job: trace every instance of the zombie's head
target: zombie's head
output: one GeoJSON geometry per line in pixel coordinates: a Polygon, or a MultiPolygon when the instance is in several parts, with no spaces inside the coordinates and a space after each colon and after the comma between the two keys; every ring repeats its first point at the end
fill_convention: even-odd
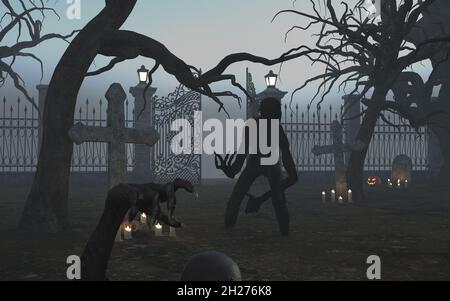
{"type": "Polygon", "coordinates": [[[275,98],[267,98],[263,100],[262,101],[260,107],[260,114],[261,118],[266,119],[281,119],[282,115],[281,104],[280,100],[279,100],[275,98]]]}

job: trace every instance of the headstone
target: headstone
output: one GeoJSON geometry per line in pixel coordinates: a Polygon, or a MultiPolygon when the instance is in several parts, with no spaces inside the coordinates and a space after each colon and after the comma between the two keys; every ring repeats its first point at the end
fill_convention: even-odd
{"type": "Polygon", "coordinates": [[[412,161],[408,156],[404,155],[400,155],[395,158],[393,162],[391,176],[391,180],[393,181],[394,185],[400,180],[402,185],[404,184],[405,180],[409,182],[406,183],[411,183],[412,175],[412,161]]]}
{"type": "Polygon", "coordinates": [[[107,127],[102,127],[86,126],[81,123],[76,124],[70,129],[69,134],[70,138],[77,144],[81,144],[87,142],[108,142],[108,167],[109,187],[111,188],[119,184],[127,182],[127,167],[126,144],[145,144],[151,146],[155,144],[159,138],[159,134],[152,128],[125,128],[124,103],[126,96],[125,92],[120,84],[113,84],[108,90],[106,94],[106,98],[108,102],[107,121],[107,127]]]}
{"type": "Polygon", "coordinates": [[[237,264],[228,256],[222,253],[214,251],[207,252],[201,253],[192,257],[186,266],[181,277],[181,281],[222,281],[220,282],[229,281],[241,281],[242,279],[240,270],[237,264]]]}
{"type": "Polygon", "coordinates": [[[335,170],[336,198],[342,197],[346,197],[348,194],[348,189],[346,177],[346,167],[344,159],[344,153],[353,151],[354,150],[361,150],[365,147],[362,143],[356,142],[352,144],[344,144],[343,141],[342,126],[338,121],[334,121],[331,126],[332,135],[333,139],[333,144],[325,146],[315,146],[312,150],[313,154],[317,156],[319,155],[332,154],[334,155],[335,170]]]}

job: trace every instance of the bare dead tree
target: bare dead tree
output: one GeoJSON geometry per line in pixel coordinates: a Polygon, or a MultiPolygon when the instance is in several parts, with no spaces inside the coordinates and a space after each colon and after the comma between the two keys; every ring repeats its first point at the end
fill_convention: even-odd
{"type": "Polygon", "coordinates": [[[274,60],[246,53],[237,53],[226,56],[213,68],[199,75],[199,70],[173,54],[166,46],[150,37],[135,32],[119,29],[131,13],[138,0],[106,0],[105,8],[84,27],[71,42],[54,71],[48,90],[44,112],[44,122],[42,144],[37,169],[31,190],[27,199],[20,224],[21,229],[32,231],[44,231],[64,229],[69,227],[67,199],[71,159],[74,146],[67,133],[73,124],[74,113],[79,89],[86,76],[99,74],[110,70],[118,63],[140,56],[155,60],[155,66],[150,73],[150,75],[160,67],[173,76],[182,84],[191,89],[209,97],[218,104],[221,111],[225,108],[220,96],[232,96],[236,99],[241,99],[232,91],[216,92],[211,88],[212,84],[225,81],[247,94],[246,90],[237,82],[234,75],[225,73],[226,69],[234,63],[246,61],[268,65],[274,65],[307,55],[328,60],[328,52],[318,49],[313,49],[303,46],[290,50],[274,60]],[[98,54],[112,58],[108,65],[96,71],[87,72],[98,54]]]}
{"type": "Polygon", "coordinates": [[[4,12],[0,20],[0,51],[0,88],[4,85],[8,79],[11,79],[14,85],[38,111],[39,109],[25,88],[25,83],[21,75],[14,69],[14,65],[18,58],[29,58],[40,64],[41,79],[43,75],[43,63],[41,59],[29,51],[31,49],[46,41],[54,39],[60,39],[65,41],[75,35],[76,31],[66,35],[57,34],[55,33],[43,34],[43,24],[47,14],[52,14],[59,17],[56,11],[52,8],[46,6],[42,0],[38,1],[29,1],[19,0],[15,1],[1,0],[0,5],[0,10],[4,12]],[[5,45],[10,41],[10,45],[5,45]]]}
{"type": "MultiPolygon", "coordinates": [[[[312,14],[293,9],[280,11],[275,15],[274,20],[283,14],[295,14],[307,20],[306,25],[294,26],[288,31],[286,35],[295,30],[305,30],[317,27],[315,46],[317,50],[325,51],[328,55],[317,58],[309,57],[313,64],[320,64],[324,66],[324,72],[308,80],[293,93],[293,95],[310,84],[318,82],[317,92],[312,101],[319,97],[318,106],[323,102],[325,97],[336,88],[346,91],[350,87],[349,95],[355,96],[352,103],[347,106],[358,105],[364,99],[365,108],[360,129],[356,138],[366,146],[362,151],[353,151],[350,156],[347,174],[348,183],[354,194],[355,200],[363,200],[363,169],[366,156],[378,119],[383,116],[383,111],[389,110],[395,112],[408,119],[413,126],[419,126],[424,123],[429,116],[417,116],[411,112],[410,107],[405,103],[386,100],[386,96],[395,84],[402,73],[416,63],[431,58],[438,48],[449,47],[450,36],[424,40],[416,45],[408,43],[408,37],[418,24],[420,19],[437,0],[424,0],[419,2],[411,0],[381,0],[381,20],[370,15],[363,0],[356,0],[352,6],[345,2],[341,2],[339,7],[335,5],[337,1],[325,0],[311,0],[312,14]]],[[[442,110],[430,112],[430,115],[441,114],[442,110]]]]}

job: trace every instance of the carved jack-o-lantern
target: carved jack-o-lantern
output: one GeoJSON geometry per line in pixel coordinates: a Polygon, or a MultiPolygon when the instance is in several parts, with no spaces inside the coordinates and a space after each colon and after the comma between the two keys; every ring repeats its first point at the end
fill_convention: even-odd
{"type": "Polygon", "coordinates": [[[377,186],[381,184],[381,178],[377,176],[371,176],[367,179],[367,183],[369,187],[373,187],[377,186]]]}

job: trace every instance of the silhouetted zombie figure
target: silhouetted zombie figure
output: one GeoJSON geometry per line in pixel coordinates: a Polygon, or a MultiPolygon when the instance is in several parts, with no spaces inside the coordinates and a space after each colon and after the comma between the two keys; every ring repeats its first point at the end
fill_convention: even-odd
{"type": "MultiPolygon", "coordinates": [[[[289,142],[283,128],[279,125],[279,148],[281,156],[281,161],[273,165],[265,165],[261,164],[261,159],[266,156],[262,155],[258,148],[257,154],[249,154],[249,130],[246,128],[245,140],[246,144],[245,154],[228,155],[224,158],[216,154],[215,159],[216,167],[224,172],[228,177],[233,178],[241,171],[246,160],[247,163],[234,188],[228,203],[225,216],[225,227],[230,228],[235,226],[242,201],[246,195],[250,197],[246,208],[246,214],[257,212],[263,203],[272,197],[272,202],[280,229],[282,235],[289,235],[289,216],[285,194],[285,190],[296,183],[298,180],[295,164],[290,151],[289,142]],[[248,193],[251,186],[258,176],[264,176],[268,179],[271,190],[258,197],[254,197],[248,193]],[[282,171],[282,163],[287,173],[287,178],[283,178],[282,171]],[[234,156],[236,159],[233,163],[234,156]]],[[[262,101],[260,109],[260,117],[256,119],[258,131],[257,139],[259,140],[259,126],[260,120],[264,119],[269,120],[268,124],[270,124],[270,120],[280,120],[282,115],[281,106],[280,101],[274,98],[267,98],[262,101]]],[[[268,127],[267,134],[268,145],[270,145],[271,137],[270,125],[268,127]]]]}

